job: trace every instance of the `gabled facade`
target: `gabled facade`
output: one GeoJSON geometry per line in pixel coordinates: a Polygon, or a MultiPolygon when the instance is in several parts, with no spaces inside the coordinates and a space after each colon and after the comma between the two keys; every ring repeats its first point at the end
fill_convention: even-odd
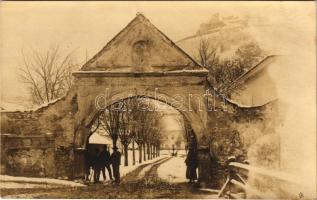
{"type": "Polygon", "coordinates": [[[141,14],[137,14],[137,16],[121,31],[98,53],[80,69],[83,71],[97,71],[120,72],[162,72],[180,70],[199,70],[204,69],[199,65],[193,59],[177,46],[165,35],[152,24],[146,17],[141,14]]]}

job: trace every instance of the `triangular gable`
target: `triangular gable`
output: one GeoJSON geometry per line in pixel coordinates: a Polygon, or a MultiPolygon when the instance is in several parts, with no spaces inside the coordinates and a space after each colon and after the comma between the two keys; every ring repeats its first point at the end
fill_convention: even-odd
{"type": "Polygon", "coordinates": [[[198,64],[188,55],[161,32],[146,18],[142,14],[138,14],[124,29],[120,32],[98,53],[81,68],[82,71],[98,71],[121,72],[154,72],[182,70],[199,70],[203,68],[198,64]]]}

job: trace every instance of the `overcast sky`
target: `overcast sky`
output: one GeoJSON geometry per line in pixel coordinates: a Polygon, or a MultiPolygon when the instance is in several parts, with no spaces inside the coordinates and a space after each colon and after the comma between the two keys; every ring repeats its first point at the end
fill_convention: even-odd
{"type": "Polygon", "coordinates": [[[77,49],[76,54],[80,63],[84,62],[87,53],[89,58],[99,51],[108,41],[131,21],[135,16],[137,12],[142,12],[156,26],[174,41],[178,40],[195,33],[202,22],[207,22],[213,13],[220,13],[223,15],[255,15],[264,17],[272,21],[291,23],[299,16],[313,17],[315,10],[313,6],[314,2],[226,2],[115,2],[42,2],[36,1],[34,2],[0,2],[0,56],[1,78],[1,87],[2,99],[9,99],[18,96],[26,96],[25,88],[23,84],[19,83],[17,79],[17,70],[21,56],[21,50],[30,48],[30,47],[41,50],[47,50],[49,46],[59,44],[65,51],[70,50],[77,49]]]}

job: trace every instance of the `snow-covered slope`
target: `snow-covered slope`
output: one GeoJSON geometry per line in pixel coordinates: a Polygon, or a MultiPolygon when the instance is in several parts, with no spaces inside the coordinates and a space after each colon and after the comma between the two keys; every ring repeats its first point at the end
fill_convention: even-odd
{"type": "Polygon", "coordinates": [[[247,23],[249,24],[243,26],[234,24],[227,24],[224,26],[208,30],[201,33],[193,33],[193,35],[184,38],[175,43],[194,58],[197,57],[197,52],[201,38],[208,38],[210,45],[214,45],[218,47],[218,55],[222,58],[227,58],[233,55],[236,50],[243,45],[252,42],[256,43],[264,50],[267,55],[282,55],[297,54],[302,49],[306,49],[308,45],[304,45],[313,42],[310,37],[305,37],[305,36],[315,30],[305,27],[299,27],[301,26],[290,22],[272,22],[264,23],[252,22],[247,23]]]}

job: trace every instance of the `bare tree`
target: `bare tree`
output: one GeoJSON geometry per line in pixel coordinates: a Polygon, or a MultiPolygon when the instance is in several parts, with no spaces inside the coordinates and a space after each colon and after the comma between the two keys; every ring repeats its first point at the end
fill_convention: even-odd
{"type": "Polygon", "coordinates": [[[119,135],[120,141],[123,146],[124,150],[124,165],[127,166],[128,166],[128,147],[131,142],[133,139],[134,133],[133,135],[132,124],[133,117],[132,119],[132,109],[130,109],[131,104],[130,103],[129,99],[124,101],[123,102],[123,108],[122,113],[120,118],[119,127],[119,135]]]}
{"type": "Polygon", "coordinates": [[[135,142],[137,143],[139,152],[139,163],[142,163],[142,151],[144,151],[144,156],[143,160],[145,161],[146,160],[145,155],[145,142],[147,139],[147,133],[150,127],[145,125],[147,124],[147,116],[149,113],[145,111],[141,111],[143,112],[139,112],[139,117],[137,118],[135,123],[137,124],[137,129],[135,133],[135,142]]]}
{"type": "Polygon", "coordinates": [[[128,165],[128,147],[132,142],[132,160],[133,166],[135,163],[135,143],[138,143],[137,140],[139,130],[138,121],[140,117],[140,105],[143,101],[140,101],[139,97],[133,97],[135,98],[130,98],[123,101],[123,114],[121,117],[119,131],[119,137],[122,144],[124,148],[124,151],[125,165],[128,165]]]}
{"type": "Polygon", "coordinates": [[[201,37],[199,44],[198,51],[198,59],[201,65],[206,68],[212,67],[218,63],[217,50],[217,45],[211,45],[209,40],[210,39],[201,37]]]}
{"type": "Polygon", "coordinates": [[[148,116],[147,121],[147,127],[148,127],[146,135],[147,136],[145,141],[147,148],[148,159],[152,159],[154,154],[153,151],[155,151],[154,148],[157,143],[160,142],[161,138],[161,134],[160,119],[162,118],[163,114],[159,112],[152,112],[151,115],[148,116]]]}
{"type": "Polygon", "coordinates": [[[144,102],[138,97],[135,98],[129,100],[131,101],[129,102],[130,106],[131,112],[130,112],[132,120],[131,123],[131,128],[132,148],[132,161],[134,166],[135,164],[135,142],[138,146],[139,154],[139,163],[142,163],[142,147],[141,142],[143,141],[143,137],[141,132],[140,129],[140,119],[144,118],[145,115],[143,115],[148,113],[143,111],[141,104],[144,102]]]}
{"type": "Polygon", "coordinates": [[[144,162],[146,159],[145,145],[147,147],[147,151],[148,159],[152,159],[152,151],[154,158],[154,154],[157,150],[156,146],[160,145],[161,137],[160,130],[158,120],[159,122],[160,117],[159,113],[155,112],[150,108],[144,108],[143,101],[138,97],[122,100],[122,101],[109,106],[105,111],[101,112],[99,119],[102,126],[111,137],[113,141],[113,146],[116,146],[117,141],[119,138],[123,147],[124,159],[125,166],[128,166],[128,147],[132,142],[133,160],[134,165],[135,163],[134,142],[137,143],[139,150],[139,163],[143,162],[142,161],[142,149],[144,152],[144,162]]]}
{"type": "Polygon", "coordinates": [[[235,80],[248,70],[257,65],[260,61],[266,57],[266,54],[260,47],[256,42],[250,42],[240,46],[236,51],[234,55],[230,58],[222,60],[217,67],[214,72],[214,76],[216,80],[218,88],[221,93],[226,96],[230,96],[230,92],[226,89],[233,84],[235,80]]]}
{"type": "Polygon", "coordinates": [[[70,88],[72,84],[72,77],[71,72],[80,65],[75,62],[74,55],[74,51],[67,53],[63,55],[59,47],[50,48],[50,49],[46,51],[38,51],[34,50],[28,55],[22,50],[22,63],[19,69],[19,74],[21,82],[25,83],[29,90],[34,103],[38,105],[49,102],[64,95],[70,88]]]}
{"type": "Polygon", "coordinates": [[[143,162],[142,161],[142,151],[144,151],[143,159],[145,162],[146,158],[146,150],[145,152],[146,141],[148,140],[150,131],[151,129],[151,121],[153,118],[153,113],[152,109],[147,107],[149,105],[143,100],[149,101],[148,99],[141,97],[143,98],[137,98],[132,105],[134,106],[129,106],[132,110],[131,114],[133,119],[133,126],[134,128],[132,129],[134,133],[132,134],[133,136],[133,141],[138,145],[139,155],[139,163],[143,162]]]}
{"type": "Polygon", "coordinates": [[[217,44],[211,44],[209,39],[201,37],[199,44],[197,48],[197,53],[196,57],[200,64],[204,67],[209,70],[208,80],[213,86],[217,88],[219,92],[226,96],[227,95],[226,88],[232,84],[236,79],[249,69],[257,64],[262,59],[265,57],[265,53],[263,51],[256,42],[250,42],[240,46],[232,57],[221,60],[217,54],[217,44]]]}
{"type": "Polygon", "coordinates": [[[155,157],[159,156],[158,151],[159,153],[159,147],[161,143],[162,139],[161,127],[157,124],[157,125],[153,127],[152,136],[153,134],[152,139],[152,147],[153,151],[152,153],[153,157],[155,157]]]}
{"type": "Polygon", "coordinates": [[[118,107],[118,105],[117,104],[113,104],[109,106],[106,109],[102,111],[101,112],[99,116],[100,123],[112,139],[114,149],[115,148],[117,147],[117,142],[119,135],[120,115],[121,117],[122,113],[118,107]]]}
{"type": "Polygon", "coordinates": [[[199,63],[204,67],[210,72],[208,77],[208,81],[215,85],[216,83],[215,79],[213,75],[215,70],[216,69],[219,62],[219,59],[217,53],[217,46],[219,45],[214,44],[210,44],[210,40],[207,38],[200,37],[199,45],[197,48],[197,55],[195,56],[199,63]]]}

